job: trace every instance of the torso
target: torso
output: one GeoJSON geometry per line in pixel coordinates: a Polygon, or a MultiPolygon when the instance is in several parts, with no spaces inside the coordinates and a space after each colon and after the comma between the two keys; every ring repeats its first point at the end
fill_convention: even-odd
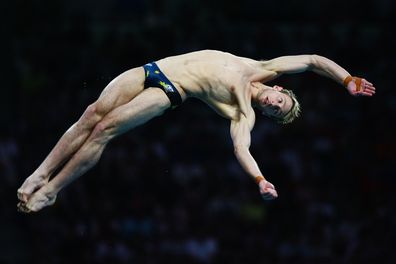
{"type": "MultiPolygon", "coordinates": [[[[184,98],[189,97],[195,97],[205,102],[221,115],[226,118],[231,119],[238,119],[241,107],[236,98],[237,88],[242,89],[250,89],[250,83],[260,74],[260,81],[264,81],[266,75],[264,75],[258,61],[240,57],[231,54],[213,50],[203,50],[182,55],[169,57],[156,61],[159,67],[168,78],[176,87],[184,98]]],[[[269,79],[271,74],[269,71],[268,77],[269,79]]],[[[250,91],[238,91],[246,93],[250,91]]]]}

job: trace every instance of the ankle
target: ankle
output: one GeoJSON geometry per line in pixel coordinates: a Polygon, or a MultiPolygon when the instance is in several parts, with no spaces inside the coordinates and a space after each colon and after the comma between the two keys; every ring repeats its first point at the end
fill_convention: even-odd
{"type": "Polygon", "coordinates": [[[43,191],[45,195],[49,196],[53,197],[51,196],[56,196],[59,191],[59,189],[58,189],[50,182],[48,183],[44,186],[43,187],[43,191]]]}
{"type": "Polygon", "coordinates": [[[42,171],[44,170],[38,169],[32,173],[32,176],[39,180],[45,180],[49,179],[49,173],[42,171]]]}

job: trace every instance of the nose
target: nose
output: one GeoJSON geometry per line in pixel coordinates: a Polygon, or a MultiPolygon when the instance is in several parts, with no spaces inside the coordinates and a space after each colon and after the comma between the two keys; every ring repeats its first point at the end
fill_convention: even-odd
{"type": "Polygon", "coordinates": [[[269,104],[273,106],[278,106],[279,108],[281,103],[279,99],[275,98],[272,98],[268,100],[269,104]]]}
{"type": "Polygon", "coordinates": [[[280,107],[279,106],[275,100],[269,100],[269,105],[270,109],[275,110],[276,110],[280,107]]]}

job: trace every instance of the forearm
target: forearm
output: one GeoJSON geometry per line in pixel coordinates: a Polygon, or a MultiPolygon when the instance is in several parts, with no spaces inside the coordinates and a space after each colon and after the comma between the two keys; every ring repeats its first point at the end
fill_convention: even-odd
{"type": "Polygon", "coordinates": [[[246,147],[235,147],[235,148],[234,152],[237,159],[240,164],[245,172],[254,180],[255,180],[257,176],[262,176],[262,174],[257,164],[257,163],[253,157],[250,153],[249,149],[246,147]]]}
{"type": "Polygon", "coordinates": [[[342,85],[344,85],[343,83],[346,77],[350,76],[350,74],[343,68],[334,62],[324,57],[317,55],[312,55],[312,59],[311,70],[321,75],[332,79],[342,85]]]}

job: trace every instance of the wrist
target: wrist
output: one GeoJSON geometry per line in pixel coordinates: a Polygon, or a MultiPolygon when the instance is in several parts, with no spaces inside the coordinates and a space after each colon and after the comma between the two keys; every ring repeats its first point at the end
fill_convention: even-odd
{"type": "Polygon", "coordinates": [[[257,176],[254,178],[257,185],[258,183],[258,186],[260,182],[266,179],[262,176],[257,176]]]}
{"type": "Polygon", "coordinates": [[[343,81],[344,88],[345,87],[347,87],[349,82],[352,81],[353,77],[350,75],[348,75],[343,81]]]}

